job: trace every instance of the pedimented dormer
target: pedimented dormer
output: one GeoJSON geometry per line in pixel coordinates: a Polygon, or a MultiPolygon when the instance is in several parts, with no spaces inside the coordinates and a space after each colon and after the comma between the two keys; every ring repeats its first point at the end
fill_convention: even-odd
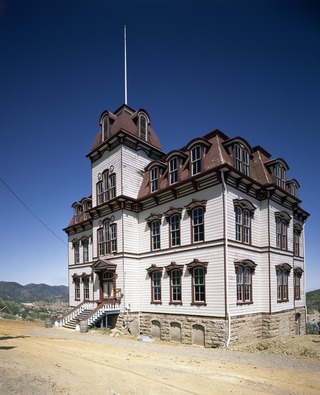
{"type": "Polygon", "coordinates": [[[273,179],[273,182],[279,187],[283,189],[286,189],[286,173],[289,169],[289,167],[285,160],[281,158],[277,158],[271,161],[270,161],[265,164],[266,167],[272,175],[273,179]]]}
{"type": "Polygon", "coordinates": [[[233,159],[233,164],[236,169],[237,170],[247,176],[251,175],[250,174],[250,161],[252,149],[248,142],[243,138],[239,136],[228,140],[223,143],[223,145],[226,149],[233,159]]]}

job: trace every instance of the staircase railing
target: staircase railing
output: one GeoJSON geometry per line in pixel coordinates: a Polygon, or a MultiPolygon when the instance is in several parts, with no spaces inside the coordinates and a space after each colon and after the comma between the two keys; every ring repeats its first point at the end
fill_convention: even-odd
{"type": "Polygon", "coordinates": [[[78,305],[61,317],[57,317],[56,321],[55,322],[55,326],[62,326],[64,325],[75,318],[85,310],[94,310],[99,302],[93,301],[83,301],[78,305]]]}
{"type": "Polygon", "coordinates": [[[119,311],[120,307],[121,299],[107,299],[102,302],[92,311],[85,317],[84,316],[84,320],[86,320],[88,324],[88,326],[91,326],[108,311],[119,311]]]}

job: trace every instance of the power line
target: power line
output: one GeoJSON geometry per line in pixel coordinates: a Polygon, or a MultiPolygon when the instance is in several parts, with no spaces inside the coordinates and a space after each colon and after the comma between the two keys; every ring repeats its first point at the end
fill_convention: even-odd
{"type": "Polygon", "coordinates": [[[50,227],[37,216],[23,201],[10,187],[0,176],[1,183],[2,182],[5,186],[15,197],[36,219],[48,230],[57,238],[64,244],[68,247],[68,244],[55,233],[50,227]]]}

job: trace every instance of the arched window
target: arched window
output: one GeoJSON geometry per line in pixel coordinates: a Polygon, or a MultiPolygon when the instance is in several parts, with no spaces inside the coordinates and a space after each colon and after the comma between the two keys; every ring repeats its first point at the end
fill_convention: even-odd
{"type": "Polygon", "coordinates": [[[102,122],[102,141],[105,141],[109,136],[109,117],[107,113],[106,115],[104,115],[102,122]]]}
{"type": "Polygon", "coordinates": [[[139,119],[139,137],[142,139],[146,141],[147,139],[147,119],[145,115],[144,114],[140,114],[139,119]]]}
{"type": "Polygon", "coordinates": [[[289,264],[281,264],[276,266],[277,282],[277,298],[278,302],[284,302],[288,301],[289,298],[288,293],[288,277],[290,273],[291,267],[289,264]]]}
{"type": "Polygon", "coordinates": [[[74,288],[75,296],[75,300],[79,301],[80,299],[80,277],[78,276],[74,276],[74,288]]]}
{"type": "Polygon", "coordinates": [[[110,224],[110,220],[105,220],[102,228],[98,229],[98,248],[99,256],[107,255],[113,253],[117,252],[117,224],[110,224]]]}
{"type": "Polygon", "coordinates": [[[158,167],[153,167],[150,172],[150,177],[151,189],[151,193],[156,192],[158,189],[158,185],[159,171],[158,167]]]}
{"type": "Polygon", "coordinates": [[[171,264],[165,267],[166,271],[169,276],[170,280],[170,304],[182,304],[182,290],[181,281],[183,269],[183,265],[179,265],[175,262],[171,262],[171,264]]]}
{"type": "Polygon", "coordinates": [[[201,262],[197,259],[195,259],[190,263],[186,265],[191,275],[192,283],[192,304],[206,304],[206,287],[205,280],[208,262],[201,262]]]}
{"type": "Polygon", "coordinates": [[[74,263],[76,264],[80,262],[80,245],[79,241],[75,241],[73,244],[74,254],[74,263]]]}
{"type": "Polygon", "coordinates": [[[236,169],[240,171],[246,175],[249,176],[249,154],[245,147],[241,144],[236,144],[235,147],[235,165],[236,169]]]}
{"type": "Polygon", "coordinates": [[[170,217],[169,221],[170,225],[170,246],[172,247],[179,246],[180,244],[180,218],[181,218],[179,214],[174,214],[170,217]]]}
{"type": "Polygon", "coordinates": [[[295,269],[294,270],[294,296],[295,300],[297,300],[301,299],[301,279],[303,271],[301,268],[297,268],[295,269]]]}
{"type": "Polygon", "coordinates": [[[177,157],[173,157],[169,162],[169,179],[170,185],[174,184],[178,182],[178,159],[177,157]]]}
{"type": "Polygon", "coordinates": [[[291,219],[289,215],[285,212],[278,212],[275,214],[276,224],[276,247],[281,249],[283,250],[287,250],[287,231],[290,220],[291,219]]]}
{"type": "Polygon", "coordinates": [[[192,176],[193,176],[201,172],[201,147],[202,146],[198,145],[191,149],[191,160],[192,172],[192,176]]]}
{"type": "Polygon", "coordinates": [[[253,261],[249,260],[241,260],[235,262],[236,277],[237,297],[237,304],[252,303],[252,276],[254,272],[256,265],[253,261]]]}
{"type": "Polygon", "coordinates": [[[156,250],[160,249],[160,220],[157,219],[151,222],[151,246],[153,251],[156,250]]]}
{"type": "Polygon", "coordinates": [[[161,283],[162,271],[162,267],[158,267],[155,265],[151,265],[147,270],[148,273],[151,279],[151,303],[156,304],[160,304],[161,302],[161,283]]]}
{"type": "Polygon", "coordinates": [[[88,239],[84,239],[82,242],[83,254],[83,262],[88,262],[89,260],[89,241],[88,239]]]}
{"type": "Polygon", "coordinates": [[[251,219],[255,210],[255,208],[252,203],[247,200],[243,199],[234,199],[235,215],[235,230],[236,240],[247,244],[251,244],[251,219]]]}
{"type": "Polygon", "coordinates": [[[204,227],[204,215],[207,201],[205,200],[199,200],[193,199],[191,203],[190,204],[186,206],[186,209],[191,218],[192,241],[192,243],[194,243],[201,242],[205,240],[204,227]]]}
{"type": "Polygon", "coordinates": [[[102,173],[100,181],[97,184],[97,201],[98,205],[106,202],[115,197],[116,197],[116,174],[114,173],[110,174],[109,170],[107,169],[102,173]]]}
{"type": "Polygon", "coordinates": [[[280,163],[276,163],[274,169],[276,180],[276,184],[283,189],[285,189],[286,177],[286,170],[282,164],[280,163]]]}

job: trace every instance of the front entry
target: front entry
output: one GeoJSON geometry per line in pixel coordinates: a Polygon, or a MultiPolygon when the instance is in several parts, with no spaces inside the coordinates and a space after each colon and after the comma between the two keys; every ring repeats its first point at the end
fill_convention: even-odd
{"type": "Polygon", "coordinates": [[[114,298],[114,272],[112,271],[107,271],[102,274],[102,299],[107,299],[114,298]]]}

